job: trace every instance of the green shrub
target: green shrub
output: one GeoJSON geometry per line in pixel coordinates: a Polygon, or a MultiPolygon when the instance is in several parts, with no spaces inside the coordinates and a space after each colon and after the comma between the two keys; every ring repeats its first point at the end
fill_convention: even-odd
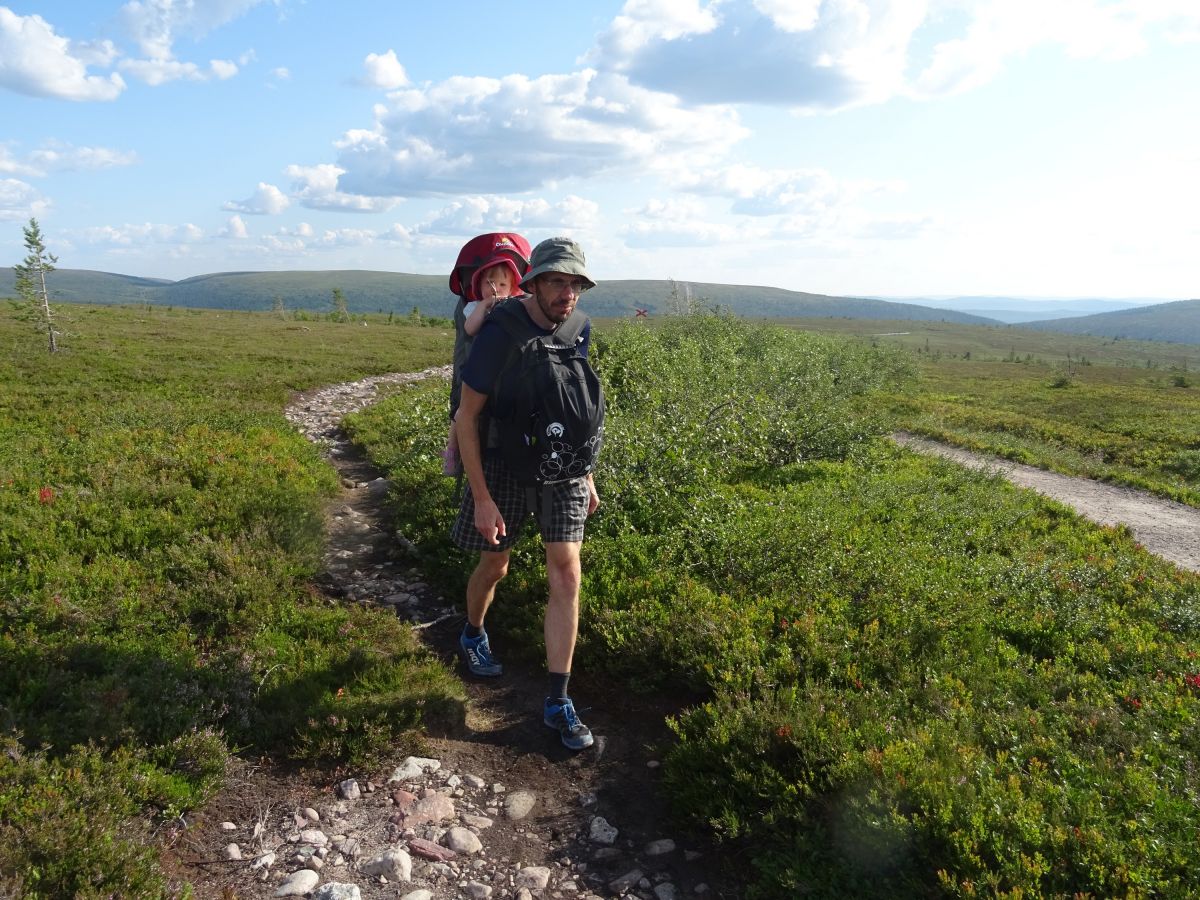
{"type": "Polygon", "coordinates": [[[856,453],[885,426],[864,398],[905,377],[906,369],[895,354],[809,334],[747,323],[728,316],[700,315],[671,318],[653,330],[626,323],[596,339],[595,365],[605,385],[610,411],[599,478],[606,510],[605,530],[633,529],[662,532],[688,514],[695,491],[744,469],[768,468],[817,459],[840,459],[856,453]]]}
{"type": "Polygon", "coordinates": [[[42,752],[25,751],[17,741],[7,738],[0,758],[0,893],[28,898],[55,898],[164,897],[172,894],[157,864],[158,851],[153,845],[147,824],[136,821],[144,806],[150,803],[172,817],[200,802],[224,770],[226,752],[222,740],[214,735],[195,734],[148,753],[123,750],[107,754],[90,747],[78,747],[56,759],[42,752]]]}
{"type": "MultiPolygon", "coordinates": [[[[1092,527],[1061,507],[991,477],[900,452],[871,439],[887,427],[871,397],[902,377],[892,357],[845,349],[840,343],[704,316],[597,335],[595,360],[611,402],[606,443],[597,480],[602,502],[586,541],[580,667],[609,669],[635,688],[688,687],[709,699],[677,715],[664,773],[681,828],[697,827],[727,845],[749,897],[1040,896],[1186,896],[1200,855],[1193,824],[1200,819],[1200,785],[1193,761],[1200,747],[1197,580],[1141,552],[1127,530],[1092,527]]],[[[444,434],[445,388],[409,391],[359,419],[356,434],[398,476],[406,533],[418,534],[421,555],[454,560],[445,535],[453,512],[449,483],[435,475],[444,434]]],[[[1039,452],[1017,436],[1084,447],[1088,430],[1014,412],[997,417],[1012,456],[1039,452]]],[[[544,587],[522,565],[504,586],[504,625],[534,634],[544,587]]]]}

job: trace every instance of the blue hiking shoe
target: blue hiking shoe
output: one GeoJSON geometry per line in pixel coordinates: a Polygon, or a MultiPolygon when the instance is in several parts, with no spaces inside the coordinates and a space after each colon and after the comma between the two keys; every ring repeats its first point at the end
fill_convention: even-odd
{"type": "Polygon", "coordinates": [[[574,708],[573,703],[569,698],[545,698],[543,724],[558,731],[564,746],[572,750],[581,750],[593,745],[593,737],[591,732],[580,720],[574,708]]]}
{"type": "Polygon", "coordinates": [[[469,638],[464,631],[460,636],[459,646],[461,654],[468,670],[473,675],[483,677],[493,677],[500,676],[503,671],[502,665],[496,660],[492,653],[486,632],[482,632],[477,638],[469,638]]]}

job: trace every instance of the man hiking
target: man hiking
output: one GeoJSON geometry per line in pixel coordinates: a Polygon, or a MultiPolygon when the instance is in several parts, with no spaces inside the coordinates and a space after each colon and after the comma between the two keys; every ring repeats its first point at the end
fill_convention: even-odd
{"type": "Polygon", "coordinates": [[[558,731],[565,746],[576,751],[593,745],[591,731],[580,721],[567,692],[578,628],[581,548],[586,519],[600,504],[590,471],[602,437],[603,397],[586,359],[590,340],[590,320],[575,308],[582,293],[596,285],[587,272],[583,250],[571,239],[556,236],[534,247],[529,270],[519,283],[528,294],[499,303],[480,330],[462,370],[462,392],[456,427],[462,463],[468,485],[451,536],[463,550],[479,551],[479,559],[466,588],[467,623],[460,638],[460,651],[470,672],[477,676],[498,677],[503,671],[490,646],[483,624],[499,582],[507,573],[511,550],[530,511],[535,515],[544,542],[549,594],[544,620],[544,637],[550,685],[543,712],[543,723],[558,731]],[[544,414],[556,420],[512,441],[506,433],[527,426],[533,414],[513,413],[523,389],[545,397],[565,395],[563,407],[544,414]],[[541,351],[547,375],[522,367],[522,360],[541,351]],[[573,417],[582,409],[584,436],[572,438],[573,417]],[[526,478],[522,451],[539,473],[526,478]],[[547,358],[555,354],[566,360],[560,365],[547,358]],[[548,391],[544,378],[556,378],[548,391]]]}

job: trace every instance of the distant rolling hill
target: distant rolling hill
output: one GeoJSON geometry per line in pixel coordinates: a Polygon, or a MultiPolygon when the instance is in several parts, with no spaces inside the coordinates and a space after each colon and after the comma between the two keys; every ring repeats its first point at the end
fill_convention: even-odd
{"type": "MultiPolygon", "coordinates": [[[[968,324],[998,324],[993,320],[962,312],[863,298],[842,297],[791,291],[772,287],[689,282],[680,282],[680,288],[686,286],[699,301],[728,308],[740,316],[770,318],[802,318],[829,317],[953,322],[968,324]]],[[[671,308],[671,282],[660,280],[615,280],[601,283],[586,295],[587,311],[599,317],[616,317],[633,315],[635,308],[646,309],[651,315],[668,313],[671,308]]]]}
{"type": "MultiPolygon", "coordinates": [[[[174,282],[86,270],[58,269],[48,279],[52,301],[76,303],[136,304],[260,311],[271,309],[277,297],[288,310],[331,311],[333,288],[342,290],[350,312],[393,312],[406,314],[416,307],[425,315],[450,316],[454,302],[445,276],[358,270],[214,273],[174,282]]],[[[685,283],[694,298],[747,317],[781,318],[832,317],[930,321],[976,324],[996,324],[994,320],[968,313],[875,299],[828,296],[759,286],[685,283]]],[[[585,306],[591,316],[620,318],[634,315],[636,309],[646,309],[652,316],[670,311],[672,283],[665,280],[618,280],[604,282],[586,295],[585,306]]],[[[0,268],[0,297],[13,295],[13,270],[0,268]]]]}
{"type": "MultiPolygon", "coordinates": [[[[115,304],[149,302],[174,283],[167,280],[136,277],[89,270],[71,269],[58,269],[46,277],[52,301],[76,303],[115,304]]],[[[11,268],[0,268],[0,297],[15,296],[15,274],[11,268]]]]}
{"type": "Polygon", "coordinates": [[[940,309],[952,309],[990,318],[1009,324],[1089,315],[1167,302],[1163,299],[1130,298],[1117,300],[1105,298],[1037,298],[994,296],[965,296],[928,298],[916,297],[883,297],[875,298],[899,302],[907,302],[940,309]]]}
{"type": "Polygon", "coordinates": [[[1023,323],[1020,327],[1038,330],[1116,338],[1200,344],[1200,299],[1192,299],[1084,316],[1023,323]]]}

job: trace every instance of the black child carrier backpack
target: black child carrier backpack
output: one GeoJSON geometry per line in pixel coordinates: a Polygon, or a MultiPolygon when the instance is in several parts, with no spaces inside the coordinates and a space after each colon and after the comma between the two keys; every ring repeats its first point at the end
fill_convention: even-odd
{"type": "Polygon", "coordinates": [[[491,405],[488,445],[496,448],[516,480],[525,486],[541,485],[586,476],[595,468],[603,439],[605,403],[598,377],[578,348],[587,317],[577,309],[549,335],[541,331],[530,320],[517,299],[498,304],[492,311],[492,318],[503,327],[514,343],[514,350],[499,379],[491,405]]]}

